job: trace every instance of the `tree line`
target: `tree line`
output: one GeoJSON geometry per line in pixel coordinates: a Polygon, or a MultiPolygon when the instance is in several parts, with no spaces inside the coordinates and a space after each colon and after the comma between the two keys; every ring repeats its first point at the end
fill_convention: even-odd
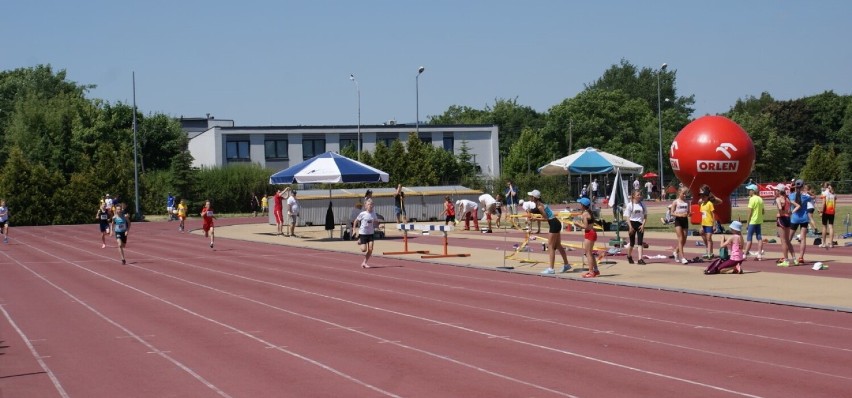
{"type": "MultiPolygon", "coordinates": [[[[96,204],[107,193],[120,196],[132,213],[135,208],[133,137],[133,115],[137,120],[140,208],[143,214],[163,213],[168,192],[188,200],[193,207],[212,197],[219,212],[241,212],[249,210],[251,195],[272,192],[276,188],[266,184],[271,171],[255,165],[194,169],[186,138],[176,117],[157,113],[145,115],[124,102],[112,103],[86,96],[94,86],[69,81],[65,70],[55,71],[49,64],[0,72],[0,197],[6,198],[18,226],[93,222],[96,204]]],[[[677,71],[640,68],[624,60],[605,71],[599,79],[586,85],[584,90],[541,113],[512,99],[498,99],[480,109],[459,105],[450,106],[442,115],[428,116],[428,124],[495,124],[499,126],[502,175],[494,179],[481,179],[465,141],[456,155],[422,142],[416,134],[361,154],[362,161],[390,173],[389,186],[461,184],[475,188],[498,191],[510,178],[523,187],[536,186],[556,202],[571,198],[566,177],[540,177],[535,172],[538,167],[582,148],[593,147],[633,160],[656,172],[658,149],[657,86],[660,82],[660,109],[664,149],[693,117],[694,96],[681,96],[676,89],[677,71]]],[[[758,151],[754,177],[761,181],[786,180],[795,176],[809,181],[852,180],[852,97],[829,91],[796,100],[777,101],[768,93],[741,98],[725,114],[749,132],[758,151]]],[[[343,155],[356,158],[355,147],[341,149],[343,155]]]]}

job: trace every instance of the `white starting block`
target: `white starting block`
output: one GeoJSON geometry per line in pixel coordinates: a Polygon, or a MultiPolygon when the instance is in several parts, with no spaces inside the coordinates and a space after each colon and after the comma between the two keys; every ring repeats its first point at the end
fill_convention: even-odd
{"type": "Polygon", "coordinates": [[[397,225],[397,229],[403,232],[404,247],[404,251],[394,252],[382,252],[386,255],[407,254],[428,254],[429,250],[411,251],[408,248],[408,231],[412,231],[417,230],[417,226],[414,224],[409,224],[399,223],[397,225]]]}

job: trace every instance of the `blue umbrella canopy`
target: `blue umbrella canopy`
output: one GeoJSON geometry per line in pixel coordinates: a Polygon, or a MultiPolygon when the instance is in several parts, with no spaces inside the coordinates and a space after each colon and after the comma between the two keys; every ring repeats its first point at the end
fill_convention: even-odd
{"type": "Polygon", "coordinates": [[[318,183],[352,183],[387,182],[390,177],[387,173],[357,161],[333,152],[327,152],[275,173],[269,179],[269,184],[318,183]]]}
{"type": "Polygon", "coordinates": [[[585,148],[574,153],[568,156],[554,161],[538,169],[540,174],[545,175],[588,174],[606,174],[615,172],[619,170],[623,173],[641,174],[643,170],[643,166],[606,152],[600,151],[594,148],[585,148]]]}

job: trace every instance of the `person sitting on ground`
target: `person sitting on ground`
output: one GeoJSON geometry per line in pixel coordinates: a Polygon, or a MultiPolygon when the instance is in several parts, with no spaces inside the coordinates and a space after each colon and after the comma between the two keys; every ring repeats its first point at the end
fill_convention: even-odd
{"type": "Polygon", "coordinates": [[[743,244],[743,238],[741,233],[742,223],[738,221],[733,221],[730,225],[731,234],[725,237],[719,248],[728,248],[729,252],[729,259],[718,259],[712,262],[704,272],[706,274],[717,274],[725,269],[733,267],[735,274],[743,274],[741,265],[744,259],[743,244]]]}
{"type": "Polygon", "coordinates": [[[674,222],[674,217],[671,212],[671,208],[669,207],[668,206],[665,215],[660,220],[663,225],[667,225],[675,223],[674,222]]]}

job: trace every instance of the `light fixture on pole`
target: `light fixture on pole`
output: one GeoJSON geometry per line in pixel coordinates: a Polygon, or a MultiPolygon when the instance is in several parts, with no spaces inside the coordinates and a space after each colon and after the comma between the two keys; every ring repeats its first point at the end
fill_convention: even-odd
{"type": "Polygon", "coordinates": [[[419,136],[419,76],[424,72],[425,68],[423,65],[418,68],[418,72],[416,76],[416,132],[419,136]]]}
{"type": "Polygon", "coordinates": [[[661,118],[661,96],[660,75],[667,69],[667,64],[663,63],[660,68],[657,74],[657,83],[658,105],[658,120],[659,142],[659,172],[660,180],[659,191],[661,194],[661,199],[665,189],[664,181],[663,158],[662,129],[661,118]]]}
{"type": "Polygon", "coordinates": [[[355,83],[358,105],[358,114],[357,137],[357,143],[356,147],[357,151],[357,160],[360,161],[361,151],[361,111],[360,90],[358,82],[355,78],[354,74],[350,74],[350,80],[355,83]]]}

